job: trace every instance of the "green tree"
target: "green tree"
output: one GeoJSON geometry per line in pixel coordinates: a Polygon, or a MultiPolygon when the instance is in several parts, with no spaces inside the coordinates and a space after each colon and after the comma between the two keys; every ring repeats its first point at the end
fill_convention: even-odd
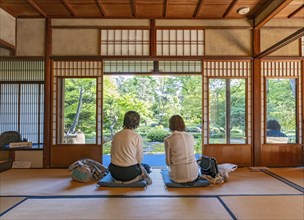
{"type": "Polygon", "coordinates": [[[74,133],[79,130],[80,130],[87,134],[90,133],[95,133],[96,129],[96,78],[65,78],[64,81],[64,87],[65,91],[64,96],[64,107],[65,129],[65,133],[74,133]]]}

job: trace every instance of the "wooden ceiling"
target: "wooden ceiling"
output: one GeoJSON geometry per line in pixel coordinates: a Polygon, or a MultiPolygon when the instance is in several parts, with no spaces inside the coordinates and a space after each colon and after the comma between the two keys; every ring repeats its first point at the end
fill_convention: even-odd
{"type": "MultiPolygon", "coordinates": [[[[267,5],[276,0],[0,0],[0,7],[7,12],[17,18],[37,18],[41,17],[56,18],[147,18],[151,19],[155,18],[161,19],[165,18],[170,19],[190,19],[194,18],[201,19],[233,19],[246,18],[251,19],[256,17],[267,5]],[[250,12],[246,15],[241,15],[237,13],[238,8],[245,7],[250,7],[250,12]]],[[[299,19],[304,18],[304,0],[289,0],[290,3],[281,8],[276,14],[274,18],[278,18],[291,19],[295,18],[299,19]]]]}

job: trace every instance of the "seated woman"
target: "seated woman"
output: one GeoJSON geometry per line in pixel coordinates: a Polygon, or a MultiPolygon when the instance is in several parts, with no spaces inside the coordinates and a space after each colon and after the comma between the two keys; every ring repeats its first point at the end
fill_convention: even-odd
{"type": "Polygon", "coordinates": [[[288,143],[288,139],[287,135],[286,135],[282,132],[281,131],[281,126],[279,122],[277,120],[273,119],[274,120],[268,120],[267,123],[267,130],[266,134],[267,138],[267,143],[288,143]]]}
{"type": "Polygon", "coordinates": [[[145,179],[148,185],[152,184],[152,181],[147,173],[145,169],[141,164],[143,157],[143,141],[140,135],[134,131],[139,125],[140,120],[140,116],[137,112],[133,111],[128,111],[124,116],[123,129],[115,134],[112,141],[111,148],[111,162],[108,168],[110,173],[116,182],[129,183],[136,182],[145,179]]]}
{"type": "Polygon", "coordinates": [[[169,136],[165,138],[164,143],[165,145],[166,163],[168,165],[170,178],[173,181],[177,183],[186,183],[195,181],[198,177],[199,171],[198,164],[197,164],[194,152],[194,138],[192,135],[185,132],[185,124],[181,116],[177,115],[173,115],[169,120],[169,128],[173,133],[169,136]]]}

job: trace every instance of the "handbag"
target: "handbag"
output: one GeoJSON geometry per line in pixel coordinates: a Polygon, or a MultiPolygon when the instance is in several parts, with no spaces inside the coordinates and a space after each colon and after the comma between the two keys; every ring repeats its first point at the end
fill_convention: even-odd
{"type": "Polygon", "coordinates": [[[200,168],[201,174],[208,175],[214,178],[215,178],[218,173],[219,173],[216,160],[215,158],[202,155],[201,157],[197,162],[200,168]]]}
{"type": "Polygon", "coordinates": [[[105,176],[108,172],[107,168],[98,162],[91,159],[85,158],[75,162],[69,166],[69,170],[73,172],[72,173],[71,175],[73,180],[80,182],[88,182],[92,180],[98,180],[105,176]]]}

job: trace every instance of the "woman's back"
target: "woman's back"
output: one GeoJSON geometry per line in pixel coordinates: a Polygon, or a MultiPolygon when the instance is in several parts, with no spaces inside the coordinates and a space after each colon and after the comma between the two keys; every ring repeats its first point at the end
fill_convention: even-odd
{"type": "Polygon", "coordinates": [[[169,137],[165,138],[166,158],[166,162],[170,169],[170,178],[174,181],[180,183],[186,182],[190,182],[194,180],[198,177],[198,165],[197,165],[194,153],[194,140],[193,136],[184,132],[178,131],[174,131],[169,137]]]}

